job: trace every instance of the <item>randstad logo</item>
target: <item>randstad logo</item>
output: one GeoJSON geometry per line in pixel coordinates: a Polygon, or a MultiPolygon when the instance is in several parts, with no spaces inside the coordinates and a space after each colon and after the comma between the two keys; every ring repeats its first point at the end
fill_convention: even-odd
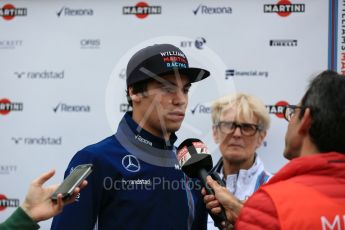
{"type": "Polygon", "coordinates": [[[207,15],[217,15],[222,14],[224,15],[228,14],[232,14],[232,8],[230,7],[218,7],[208,6],[200,4],[195,10],[193,10],[194,15],[200,14],[207,15]]]}
{"type": "Polygon", "coordinates": [[[162,7],[160,6],[150,6],[145,2],[140,2],[133,6],[124,6],[123,9],[123,15],[135,15],[137,18],[142,19],[146,18],[149,15],[157,15],[162,13],[162,7]]]}
{"type": "Polygon", "coordinates": [[[12,20],[14,17],[19,16],[27,16],[27,8],[16,8],[14,5],[10,4],[6,4],[1,8],[0,9],[0,16],[4,18],[6,20],[12,20]]]}
{"type": "Polygon", "coordinates": [[[264,13],[276,13],[280,16],[282,17],[286,17],[290,15],[292,13],[304,13],[305,11],[305,4],[293,4],[288,0],[281,0],[276,4],[264,4],[264,13]]]}
{"type": "Polygon", "coordinates": [[[55,113],[59,112],[76,113],[80,113],[85,112],[87,113],[91,111],[91,109],[89,105],[70,105],[63,103],[59,103],[58,105],[53,108],[53,110],[55,113]]]}
{"type": "Polygon", "coordinates": [[[13,137],[11,138],[13,142],[17,145],[21,144],[28,145],[62,145],[62,137],[47,137],[44,136],[40,137],[13,137]]]}
{"type": "Polygon", "coordinates": [[[93,16],[94,14],[93,9],[74,9],[67,7],[63,6],[57,13],[58,18],[59,17],[64,16],[93,16]]]}
{"type": "Polygon", "coordinates": [[[211,107],[206,106],[199,103],[191,109],[191,112],[193,115],[197,113],[206,114],[210,114],[212,110],[211,111],[211,107]]]}
{"type": "Polygon", "coordinates": [[[269,113],[270,114],[274,114],[279,118],[284,118],[284,113],[283,115],[284,109],[288,104],[289,106],[289,103],[285,101],[280,101],[278,102],[274,105],[266,105],[266,108],[269,113]]]}
{"type": "Polygon", "coordinates": [[[0,211],[4,211],[7,207],[12,207],[14,208],[19,206],[19,199],[11,199],[7,198],[4,194],[0,194],[0,211]]]}
{"type": "Polygon", "coordinates": [[[10,112],[15,111],[22,111],[23,109],[23,103],[17,102],[12,102],[8,99],[6,98],[2,98],[4,99],[0,99],[0,115],[8,115],[10,112]]]}
{"type": "Polygon", "coordinates": [[[44,70],[42,71],[21,71],[23,72],[18,71],[14,72],[14,74],[17,78],[18,79],[27,79],[34,80],[38,79],[39,80],[43,79],[46,80],[51,79],[56,80],[60,80],[64,79],[65,75],[65,74],[64,70],[60,71],[56,71],[44,70]]]}

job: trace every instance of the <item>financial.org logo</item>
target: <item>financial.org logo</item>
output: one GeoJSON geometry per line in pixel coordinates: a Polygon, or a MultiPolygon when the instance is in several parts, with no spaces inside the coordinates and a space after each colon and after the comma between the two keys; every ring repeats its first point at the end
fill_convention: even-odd
{"type": "Polygon", "coordinates": [[[231,78],[238,77],[263,77],[267,78],[269,76],[269,72],[267,71],[252,70],[242,71],[237,70],[233,69],[228,69],[226,70],[225,71],[225,79],[227,80],[231,78]]]}
{"type": "Polygon", "coordinates": [[[194,47],[193,46],[194,43],[195,48],[199,49],[203,49],[204,47],[205,42],[206,44],[206,39],[202,37],[198,37],[195,41],[181,41],[180,46],[184,48],[194,47]]]}
{"type": "Polygon", "coordinates": [[[74,9],[67,7],[63,6],[57,13],[58,18],[59,17],[64,16],[93,16],[94,14],[93,9],[74,9]]]}
{"type": "Polygon", "coordinates": [[[198,113],[201,114],[210,114],[212,110],[211,107],[203,105],[199,103],[197,105],[192,108],[191,107],[191,112],[193,115],[198,113]]]}
{"type": "Polygon", "coordinates": [[[43,136],[41,137],[12,137],[11,140],[17,145],[23,144],[24,145],[62,145],[62,137],[47,137],[43,136]]]}
{"type": "Polygon", "coordinates": [[[12,173],[17,171],[17,165],[0,165],[0,175],[8,175],[12,173]]]}
{"type": "Polygon", "coordinates": [[[99,39],[82,39],[80,42],[80,48],[83,49],[99,49],[101,45],[101,40],[99,39]]]}
{"type": "Polygon", "coordinates": [[[295,39],[282,39],[280,40],[270,40],[269,43],[270,46],[281,47],[296,47],[297,45],[297,40],[295,39]]]}
{"type": "Polygon", "coordinates": [[[59,103],[58,105],[53,108],[53,110],[56,114],[57,112],[74,113],[83,113],[83,112],[87,113],[91,111],[91,107],[88,105],[70,105],[63,103],[59,103]]]}
{"type": "Polygon", "coordinates": [[[232,14],[232,8],[230,7],[213,7],[200,4],[195,10],[193,10],[194,15],[200,14],[205,15],[221,15],[219,14],[227,15],[232,14]]]}
{"type": "Polygon", "coordinates": [[[64,79],[65,75],[65,74],[64,70],[60,71],[56,71],[44,70],[42,71],[18,71],[14,72],[14,74],[17,78],[18,79],[23,79],[38,80],[44,79],[45,80],[51,79],[56,80],[60,80],[64,79]]]}
{"type": "Polygon", "coordinates": [[[23,43],[23,40],[0,40],[0,49],[14,49],[18,47],[21,47],[23,43]]]}

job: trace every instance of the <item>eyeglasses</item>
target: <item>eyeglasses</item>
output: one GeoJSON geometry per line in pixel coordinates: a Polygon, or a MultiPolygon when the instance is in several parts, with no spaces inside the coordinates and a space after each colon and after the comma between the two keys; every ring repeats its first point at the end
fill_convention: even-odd
{"type": "Polygon", "coordinates": [[[262,131],[263,129],[264,128],[260,125],[253,124],[247,123],[240,123],[229,121],[221,121],[216,124],[216,125],[222,133],[227,134],[233,134],[237,128],[238,127],[239,127],[242,135],[245,136],[252,136],[256,134],[258,130],[259,131],[262,131]]]}
{"type": "Polygon", "coordinates": [[[293,116],[294,116],[296,111],[295,111],[297,108],[302,109],[306,108],[306,106],[300,106],[292,105],[289,105],[285,106],[283,111],[284,117],[288,122],[290,121],[293,116]]]}

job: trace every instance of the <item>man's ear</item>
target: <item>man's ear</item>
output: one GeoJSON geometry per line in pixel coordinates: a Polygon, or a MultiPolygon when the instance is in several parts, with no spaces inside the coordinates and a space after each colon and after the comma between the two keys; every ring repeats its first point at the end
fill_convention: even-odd
{"type": "Polygon", "coordinates": [[[131,99],[133,103],[139,103],[141,101],[141,97],[142,97],[141,93],[137,93],[135,94],[133,93],[133,89],[134,88],[130,87],[128,89],[130,99],[131,99]]]}
{"type": "Polygon", "coordinates": [[[306,109],[302,118],[301,119],[299,127],[298,132],[305,135],[309,133],[309,128],[310,130],[312,120],[311,115],[310,108],[306,108],[306,109]]]}
{"type": "Polygon", "coordinates": [[[267,131],[266,130],[264,131],[259,132],[259,136],[257,144],[257,146],[255,147],[259,148],[262,144],[267,134],[267,131]]]}
{"type": "Polygon", "coordinates": [[[214,142],[217,144],[219,144],[220,140],[219,139],[219,135],[217,129],[217,127],[216,126],[212,126],[213,136],[214,142]]]}

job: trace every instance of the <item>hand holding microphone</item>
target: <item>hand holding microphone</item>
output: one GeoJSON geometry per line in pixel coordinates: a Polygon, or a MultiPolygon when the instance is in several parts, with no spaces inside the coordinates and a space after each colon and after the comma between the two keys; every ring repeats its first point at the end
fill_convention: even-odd
{"type": "MultiPolygon", "coordinates": [[[[198,139],[193,138],[189,138],[182,142],[179,146],[177,150],[177,157],[182,170],[188,177],[192,178],[196,178],[200,179],[204,186],[208,194],[214,195],[213,189],[208,185],[206,181],[206,177],[209,176],[209,172],[212,168],[213,164],[211,155],[208,153],[206,145],[202,141],[198,139]]],[[[229,229],[228,222],[224,209],[223,208],[219,214],[214,214],[209,211],[210,214],[214,221],[215,225],[219,228],[223,228],[222,222],[226,222],[226,228],[224,229],[229,229]]],[[[224,184],[219,177],[216,177],[213,173],[213,178],[220,184],[224,187],[224,184]]]]}

